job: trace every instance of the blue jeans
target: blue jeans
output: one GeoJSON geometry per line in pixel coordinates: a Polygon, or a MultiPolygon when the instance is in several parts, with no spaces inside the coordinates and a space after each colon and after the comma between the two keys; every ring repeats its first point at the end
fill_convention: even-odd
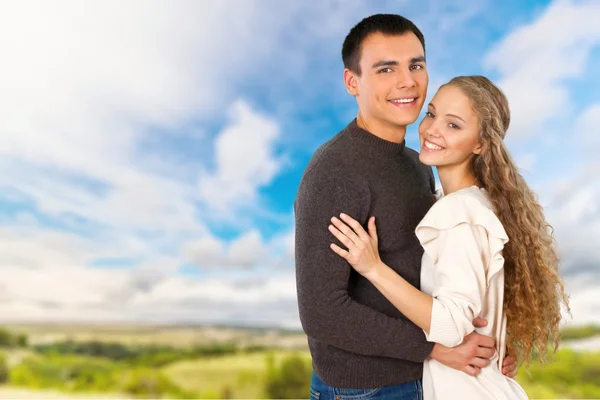
{"type": "Polygon", "coordinates": [[[413,381],[397,385],[368,389],[358,389],[336,388],[329,386],[324,382],[313,372],[310,390],[310,400],[367,400],[422,400],[422,384],[420,380],[413,381]]]}

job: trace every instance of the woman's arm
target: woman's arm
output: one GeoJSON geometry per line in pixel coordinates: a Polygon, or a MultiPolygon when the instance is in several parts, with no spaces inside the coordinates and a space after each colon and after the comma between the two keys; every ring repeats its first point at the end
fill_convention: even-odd
{"type": "Polygon", "coordinates": [[[423,330],[427,334],[429,334],[432,316],[433,298],[417,289],[403,278],[387,265],[382,262],[375,267],[373,273],[368,278],[379,291],[404,315],[423,330]]]}
{"type": "Polygon", "coordinates": [[[438,239],[439,251],[435,269],[435,285],[433,298],[414,287],[381,261],[377,248],[377,237],[374,217],[370,218],[368,225],[368,235],[357,221],[342,214],[343,222],[336,218],[332,219],[330,230],[349,250],[344,250],[332,243],[331,248],[350,263],[352,267],[372,282],[376,287],[396,308],[417,325],[423,329],[430,341],[453,347],[461,343],[466,335],[474,331],[473,320],[480,314],[486,285],[485,268],[478,237],[472,226],[464,223],[440,232],[438,239]]]}
{"type": "Polygon", "coordinates": [[[343,222],[334,217],[329,229],[336,238],[349,249],[345,250],[332,243],[331,248],[339,255],[347,260],[355,270],[364,276],[404,315],[427,333],[429,332],[433,300],[432,297],[420,291],[408,282],[387,265],[381,261],[378,251],[375,218],[371,217],[368,223],[369,234],[367,234],[358,222],[345,214],[339,215],[343,222]],[[345,223],[350,224],[351,229],[345,223]]]}
{"type": "MultiPolygon", "coordinates": [[[[343,222],[334,217],[329,229],[349,250],[344,250],[334,244],[330,246],[335,252],[347,260],[352,267],[372,282],[396,308],[428,334],[428,340],[433,341],[430,334],[432,320],[435,320],[433,309],[436,301],[448,304],[447,299],[453,297],[451,288],[457,285],[442,285],[444,289],[438,288],[434,290],[435,299],[416,289],[389,267],[381,262],[377,249],[377,237],[374,216],[369,220],[368,235],[360,224],[351,218],[341,214],[343,222]],[[351,230],[346,224],[353,226],[351,230]]],[[[431,356],[448,367],[460,370],[470,375],[476,376],[480,368],[485,366],[494,353],[494,339],[474,333],[465,337],[469,338],[457,347],[436,345],[431,356]]],[[[466,250],[476,242],[483,244],[484,240],[477,240],[477,233],[485,240],[485,232],[463,228],[459,230],[465,230],[465,238],[455,234],[454,239],[442,240],[446,250],[441,248],[437,267],[444,266],[449,267],[437,270],[436,281],[457,281],[460,287],[463,278],[452,272],[452,265],[457,265],[458,255],[451,256],[449,250],[461,249],[466,250]]],[[[512,378],[516,377],[518,364],[515,358],[510,355],[503,360],[503,374],[512,378]]],[[[475,253],[463,252],[461,258],[465,258],[465,265],[472,264],[469,260],[475,257],[472,262],[476,275],[480,275],[484,267],[478,268],[479,261],[475,253]]],[[[471,321],[476,327],[484,327],[487,322],[478,317],[471,321]]],[[[469,292],[473,293],[482,281],[483,277],[476,279],[469,292]]],[[[467,324],[467,330],[461,335],[456,335],[462,341],[471,324],[467,324]]],[[[445,308],[446,314],[452,306],[445,308]]],[[[473,296],[482,298],[483,294],[473,296]]],[[[466,282],[473,279],[465,279],[466,282]]],[[[446,236],[447,232],[441,236],[446,236]]]]}

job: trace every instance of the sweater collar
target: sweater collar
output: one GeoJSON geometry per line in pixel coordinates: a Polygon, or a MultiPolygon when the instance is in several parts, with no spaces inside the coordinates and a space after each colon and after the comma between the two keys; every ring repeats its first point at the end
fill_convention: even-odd
{"type": "Polygon", "coordinates": [[[392,142],[381,138],[359,127],[355,118],[354,120],[349,123],[346,129],[353,139],[355,139],[372,149],[374,149],[379,153],[393,156],[402,154],[405,148],[405,139],[400,143],[392,142]]]}

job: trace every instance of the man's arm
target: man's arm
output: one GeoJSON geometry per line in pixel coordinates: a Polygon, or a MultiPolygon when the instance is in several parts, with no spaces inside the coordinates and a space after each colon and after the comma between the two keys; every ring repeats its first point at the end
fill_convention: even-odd
{"type": "Polygon", "coordinates": [[[351,269],[347,262],[331,251],[329,245],[334,240],[328,230],[330,218],[343,212],[363,222],[367,219],[370,196],[368,189],[340,179],[325,179],[319,175],[315,176],[319,171],[312,170],[303,178],[295,204],[296,232],[296,274],[299,308],[302,325],[307,335],[344,350],[360,354],[395,358],[418,362],[424,361],[432,351],[433,344],[426,341],[423,331],[407,319],[393,318],[354,301],[348,294],[348,287],[351,269]]]}

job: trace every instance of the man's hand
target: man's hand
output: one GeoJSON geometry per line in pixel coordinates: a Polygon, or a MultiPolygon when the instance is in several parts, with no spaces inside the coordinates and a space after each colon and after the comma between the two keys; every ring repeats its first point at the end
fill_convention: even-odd
{"type": "Polygon", "coordinates": [[[476,376],[480,373],[482,368],[487,366],[495,352],[495,339],[473,332],[466,336],[461,344],[453,348],[448,348],[438,343],[436,343],[430,356],[434,359],[443,364],[454,369],[462,371],[472,376],[476,376]]]}
{"type": "Polygon", "coordinates": [[[516,359],[513,357],[508,355],[504,358],[502,368],[502,373],[506,376],[511,378],[515,378],[517,374],[518,367],[516,359]]]}
{"type": "MultiPolygon", "coordinates": [[[[485,367],[489,365],[490,359],[495,353],[495,339],[473,332],[466,336],[461,345],[453,348],[448,348],[442,345],[436,343],[430,357],[445,365],[454,369],[460,370],[472,376],[476,376],[481,372],[481,368],[485,367]]],[[[506,376],[513,378],[517,375],[517,363],[515,358],[507,355],[503,361],[502,373],[506,376]]],[[[473,325],[477,328],[486,327],[487,321],[480,318],[473,319],[473,325]]]]}

